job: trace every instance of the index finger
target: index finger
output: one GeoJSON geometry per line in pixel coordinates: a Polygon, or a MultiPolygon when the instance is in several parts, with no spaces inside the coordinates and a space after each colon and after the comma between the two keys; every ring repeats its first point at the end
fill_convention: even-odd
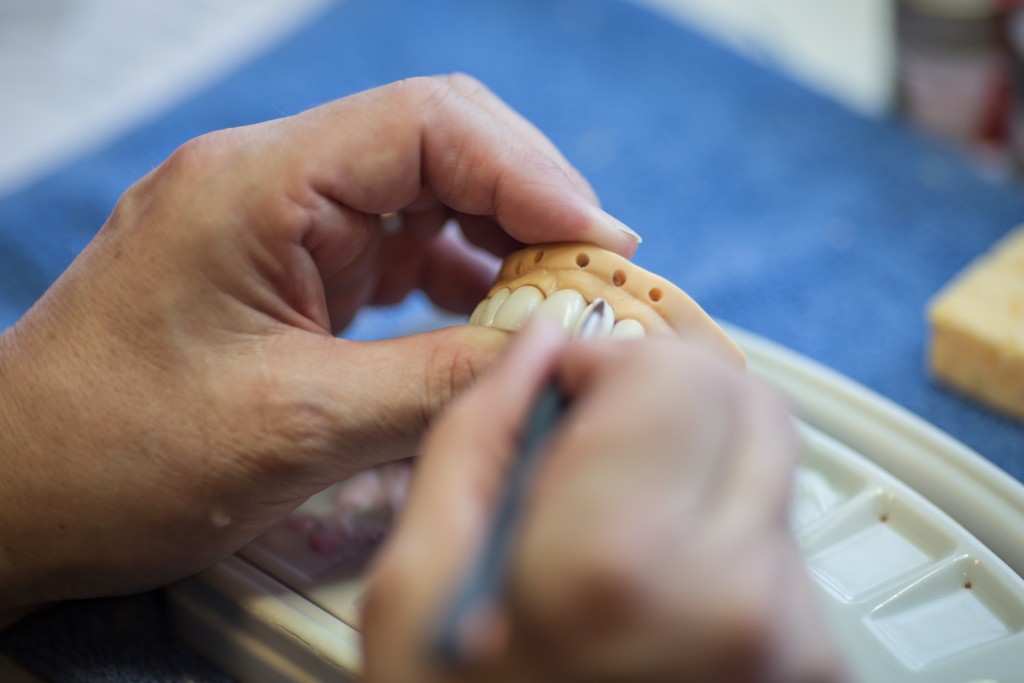
{"type": "Polygon", "coordinates": [[[600,205],[597,195],[586,179],[565,157],[561,152],[543,133],[478,80],[466,74],[455,73],[445,77],[445,81],[468,99],[487,111],[511,130],[517,133],[523,140],[551,158],[559,165],[578,189],[594,204],[600,205]]]}
{"type": "MultiPolygon", "coordinates": [[[[493,216],[502,229],[522,243],[584,240],[628,257],[634,253],[640,240],[635,232],[593,204],[589,196],[556,160],[442,79],[416,77],[346,98],[293,117],[289,123],[290,148],[297,156],[287,165],[304,169],[311,186],[332,201],[359,212],[379,214],[401,210],[416,200],[426,186],[443,204],[458,212],[478,216],[493,216]]],[[[330,227],[314,221],[312,229],[330,227]]]]}
{"type": "Polygon", "coordinates": [[[425,672],[428,661],[395,658],[395,650],[423,658],[444,606],[484,541],[486,528],[524,421],[564,342],[563,332],[552,324],[541,320],[526,327],[493,371],[454,403],[429,434],[403,514],[376,563],[363,615],[367,669],[382,680],[415,680],[410,671],[425,672]]]}

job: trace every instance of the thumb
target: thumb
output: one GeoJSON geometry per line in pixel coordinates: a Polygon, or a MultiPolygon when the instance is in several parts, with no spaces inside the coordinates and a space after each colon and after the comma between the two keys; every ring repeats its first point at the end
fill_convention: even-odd
{"type": "MultiPolygon", "coordinates": [[[[417,523],[416,534],[448,534],[459,528],[459,534],[477,535],[498,494],[510,459],[519,441],[523,424],[546,379],[550,377],[557,354],[565,342],[564,331],[548,321],[539,319],[528,324],[511,345],[491,373],[457,401],[434,428],[424,445],[424,456],[417,479],[420,483],[414,489],[407,504],[417,514],[410,514],[410,524],[417,523]]],[[[464,536],[453,542],[463,547],[468,538],[464,536]]]]}
{"type": "Polygon", "coordinates": [[[364,614],[368,666],[398,666],[395,662],[388,663],[384,651],[423,652],[424,640],[432,636],[438,618],[457,581],[468,571],[473,553],[479,549],[505,473],[530,407],[542,388],[564,343],[564,333],[548,321],[536,320],[525,326],[492,372],[456,402],[429,434],[399,523],[379,561],[364,614]]]}
{"type": "Polygon", "coordinates": [[[314,412],[321,458],[329,459],[323,465],[331,476],[344,475],[382,463],[412,455],[433,419],[459,393],[488,371],[509,340],[507,332],[476,326],[456,326],[435,331],[387,340],[360,342],[321,336],[305,336],[304,343],[312,347],[307,353],[289,354],[298,367],[285,368],[285,373],[300,385],[297,390],[314,412]]]}

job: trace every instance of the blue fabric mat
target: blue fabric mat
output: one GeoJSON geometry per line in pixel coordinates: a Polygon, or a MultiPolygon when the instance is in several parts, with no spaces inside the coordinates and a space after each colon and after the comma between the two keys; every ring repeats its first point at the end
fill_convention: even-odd
{"type": "MultiPolygon", "coordinates": [[[[680,284],[716,316],[791,347],[880,392],[962,440],[1020,479],[1024,477],[1024,430],[935,386],[924,373],[925,302],[965,264],[1024,217],[1024,194],[1020,186],[986,180],[960,158],[892,123],[865,119],[646,10],[618,0],[346,0],[281,46],[165,115],[37,183],[0,200],[0,329],[13,323],[65,267],[102,224],[122,191],[187,139],[205,131],[272,118],[402,77],[462,70],[478,76],[549,135],[593,183],[608,209],[646,237],[636,261],[680,284]]],[[[409,317],[423,314],[423,302],[416,299],[399,310],[364,318],[352,333],[360,337],[394,333],[409,317]]],[[[122,677],[61,677],[48,670],[55,680],[172,680],[138,667],[122,677]]],[[[22,644],[18,653],[27,661],[45,660],[55,638],[52,634],[33,651],[22,644]]],[[[160,658],[149,649],[138,657],[160,658]]]]}

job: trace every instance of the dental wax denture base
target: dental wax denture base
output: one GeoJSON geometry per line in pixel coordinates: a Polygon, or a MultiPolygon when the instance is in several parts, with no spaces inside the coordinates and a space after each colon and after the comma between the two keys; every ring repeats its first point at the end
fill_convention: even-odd
{"type": "Polygon", "coordinates": [[[935,378],[957,391],[1005,414],[1024,419],[1024,227],[1020,227],[996,244],[991,251],[973,262],[939,293],[929,306],[928,315],[932,330],[930,346],[930,368],[935,378]]]}
{"type": "Polygon", "coordinates": [[[536,313],[552,317],[571,332],[597,299],[603,299],[615,318],[604,336],[620,338],[692,333],[708,339],[729,358],[742,366],[745,359],[738,347],[695,301],[674,284],[637,266],[621,256],[587,243],[550,243],[527,247],[506,257],[494,286],[472,314],[469,323],[514,331],[536,313]]]}

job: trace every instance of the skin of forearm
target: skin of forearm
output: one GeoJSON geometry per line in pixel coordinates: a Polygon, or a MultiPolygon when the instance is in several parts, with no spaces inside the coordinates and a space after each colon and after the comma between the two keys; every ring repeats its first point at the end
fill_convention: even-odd
{"type": "Polygon", "coordinates": [[[0,611],[65,599],[141,590],[200,568],[187,565],[190,558],[212,561],[208,548],[191,547],[200,530],[209,532],[211,521],[199,512],[204,493],[201,479],[189,478],[168,454],[165,423],[170,412],[166,401],[155,395],[137,396],[131,373],[115,371],[117,365],[138,367],[124,351],[91,344],[87,323],[61,309],[61,300],[44,299],[17,324],[0,336],[0,464],[4,473],[0,480],[0,611]],[[70,324],[78,329],[74,334],[60,332],[70,324]]]}
{"type": "Polygon", "coordinates": [[[54,312],[45,299],[0,338],[0,460],[5,474],[0,480],[0,608],[14,608],[76,596],[94,578],[103,574],[97,560],[103,546],[117,543],[116,530],[97,501],[118,495],[102,478],[118,468],[112,433],[125,421],[114,412],[101,387],[89,392],[83,385],[90,381],[75,356],[86,352],[83,348],[68,351],[66,340],[56,339],[54,312]],[[106,411],[105,427],[92,417],[106,411]]]}
{"type": "Polygon", "coordinates": [[[30,584],[33,576],[37,577],[34,557],[41,549],[31,542],[41,533],[39,516],[48,516],[36,495],[46,477],[45,466],[37,456],[40,449],[46,447],[40,442],[39,433],[34,440],[30,434],[37,432],[28,403],[24,361],[17,352],[16,327],[0,333],[0,466],[4,470],[0,482],[0,621],[5,613],[43,599],[30,584]]]}

